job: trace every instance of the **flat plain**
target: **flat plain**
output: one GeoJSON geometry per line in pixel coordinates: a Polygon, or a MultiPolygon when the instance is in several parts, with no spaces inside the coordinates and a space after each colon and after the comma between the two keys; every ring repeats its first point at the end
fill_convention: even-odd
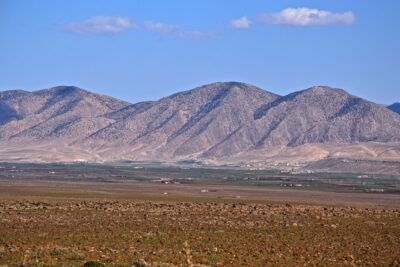
{"type": "Polygon", "coordinates": [[[333,174],[283,175],[277,172],[237,170],[148,166],[60,165],[2,164],[0,171],[0,265],[17,266],[80,266],[89,261],[101,262],[107,266],[145,266],[143,260],[150,266],[194,266],[202,264],[208,266],[400,266],[400,196],[397,191],[397,177],[376,177],[366,178],[367,174],[333,174]],[[317,176],[320,187],[316,187],[317,176]],[[358,179],[366,179],[358,184],[358,179]]]}

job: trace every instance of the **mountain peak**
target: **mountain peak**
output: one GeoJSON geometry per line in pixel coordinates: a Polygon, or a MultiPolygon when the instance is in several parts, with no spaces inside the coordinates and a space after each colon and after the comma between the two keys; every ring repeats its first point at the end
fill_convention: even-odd
{"type": "Polygon", "coordinates": [[[30,92],[20,89],[13,89],[15,90],[10,90],[0,91],[0,94],[6,94],[21,93],[28,93],[30,92]]]}
{"type": "Polygon", "coordinates": [[[344,90],[339,88],[334,88],[329,86],[325,86],[319,85],[318,86],[314,86],[299,92],[306,92],[304,93],[311,92],[317,94],[324,94],[329,93],[329,94],[333,93],[346,94],[350,94],[344,90]]]}
{"type": "Polygon", "coordinates": [[[256,87],[250,84],[241,82],[233,81],[228,81],[226,82],[217,82],[204,85],[203,87],[223,87],[227,88],[238,87],[243,88],[252,87],[256,87]]]}
{"type": "Polygon", "coordinates": [[[84,94],[89,93],[89,92],[85,90],[75,86],[70,86],[60,85],[62,86],[58,86],[45,89],[38,91],[34,92],[36,93],[43,94],[43,93],[47,94],[47,93],[59,95],[67,95],[79,93],[83,93],[84,94]]]}
{"type": "Polygon", "coordinates": [[[76,86],[66,85],[59,85],[61,86],[57,86],[55,87],[49,88],[50,90],[59,91],[85,91],[85,90],[80,88],[76,86]]]}
{"type": "Polygon", "coordinates": [[[190,90],[177,93],[172,95],[166,98],[174,98],[186,95],[193,95],[191,94],[197,95],[208,96],[221,94],[226,95],[230,93],[236,92],[248,94],[258,94],[269,95],[272,97],[278,97],[278,95],[264,90],[260,88],[250,84],[239,82],[231,81],[226,82],[217,82],[204,85],[195,88],[190,90]]]}
{"type": "Polygon", "coordinates": [[[23,90],[18,89],[14,90],[0,91],[0,100],[4,100],[15,97],[21,95],[27,94],[30,92],[23,90]]]}

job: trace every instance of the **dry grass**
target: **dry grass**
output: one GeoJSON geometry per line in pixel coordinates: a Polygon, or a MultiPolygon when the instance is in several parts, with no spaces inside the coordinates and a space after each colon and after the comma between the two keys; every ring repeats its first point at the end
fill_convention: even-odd
{"type": "Polygon", "coordinates": [[[192,258],[192,252],[190,248],[189,244],[186,240],[184,243],[184,250],[183,250],[185,254],[187,267],[192,267],[194,266],[192,258]]]}

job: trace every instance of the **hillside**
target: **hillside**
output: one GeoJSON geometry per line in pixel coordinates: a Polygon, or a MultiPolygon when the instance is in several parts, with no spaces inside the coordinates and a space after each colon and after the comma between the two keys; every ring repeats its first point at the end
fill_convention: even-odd
{"type": "Polygon", "coordinates": [[[30,93],[25,91],[8,91],[0,93],[0,108],[1,112],[0,121],[0,141],[26,140],[41,140],[59,138],[65,138],[69,140],[79,139],[82,135],[86,135],[103,127],[113,121],[101,115],[126,106],[128,103],[106,96],[95,94],[73,86],[61,86],[30,93]]]}
{"type": "MultiPolygon", "coordinates": [[[[156,157],[158,156],[168,158],[199,154],[211,151],[224,155],[237,153],[251,147],[254,142],[258,130],[255,126],[253,116],[256,107],[274,100],[280,97],[250,85],[238,83],[216,83],[166,97],[156,102],[136,107],[130,116],[121,116],[120,120],[104,128],[87,138],[84,143],[93,148],[100,146],[107,147],[118,147],[122,148],[116,153],[123,153],[125,157],[156,157]]],[[[118,116],[118,112],[114,112],[113,117],[118,116]]],[[[120,111],[125,113],[126,109],[120,111]]]]}
{"type": "Polygon", "coordinates": [[[376,142],[387,142],[400,141],[400,128],[398,124],[400,121],[400,117],[387,111],[387,109],[379,105],[351,95],[343,90],[319,86],[302,91],[293,93],[280,98],[273,102],[262,106],[255,112],[254,119],[267,129],[264,134],[257,142],[257,147],[284,145],[282,146],[296,146],[309,143],[333,143],[376,142]]]}

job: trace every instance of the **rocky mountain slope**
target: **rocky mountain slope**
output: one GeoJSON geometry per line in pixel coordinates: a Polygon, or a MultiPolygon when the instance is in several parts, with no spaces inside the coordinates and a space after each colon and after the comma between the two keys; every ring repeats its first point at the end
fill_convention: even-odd
{"type": "Polygon", "coordinates": [[[103,115],[126,106],[127,103],[110,97],[91,93],[76,87],[68,86],[61,86],[34,92],[31,93],[21,90],[0,92],[0,141],[13,142],[11,141],[29,140],[33,141],[38,140],[62,139],[75,140],[79,139],[106,126],[114,120],[104,117],[103,115]]]}
{"type": "Polygon", "coordinates": [[[400,117],[387,111],[384,107],[351,95],[343,90],[326,87],[314,87],[303,91],[296,92],[280,98],[273,102],[262,106],[254,113],[254,119],[267,129],[264,134],[257,143],[257,147],[282,145],[287,146],[295,146],[310,143],[338,143],[371,142],[371,141],[382,142],[400,141],[400,128],[397,124],[399,121],[400,117]]]}
{"type": "Polygon", "coordinates": [[[84,140],[84,144],[94,149],[99,146],[111,148],[119,147],[118,153],[128,158],[164,158],[194,156],[203,154],[224,155],[238,153],[251,147],[259,133],[252,115],[258,106],[272,101],[280,97],[250,85],[235,83],[216,83],[173,95],[152,103],[138,104],[124,108],[120,111],[125,114],[128,108],[134,111],[127,116],[121,116],[118,111],[113,113],[113,117],[120,117],[120,120],[102,129],[84,140]]]}
{"type": "MultiPolygon", "coordinates": [[[[400,142],[400,116],[379,105],[351,95],[343,90],[320,86],[297,92],[284,96],[279,96],[251,85],[234,82],[210,84],[153,101],[130,104],[113,98],[91,93],[76,87],[63,86],[30,93],[22,90],[0,92],[0,161],[8,158],[25,160],[33,157],[57,161],[84,160],[164,160],[168,161],[182,159],[223,160],[236,157],[245,160],[241,155],[249,155],[253,158],[262,159],[268,158],[277,151],[299,151],[302,146],[309,144],[325,146],[333,145],[337,148],[349,144],[388,144],[400,142]],[[51,151],[45,158],[42,154],[45,150],[51,151]]],[[[391,154],[395,159],[400,153],[396,151],[391,154]]]]}

